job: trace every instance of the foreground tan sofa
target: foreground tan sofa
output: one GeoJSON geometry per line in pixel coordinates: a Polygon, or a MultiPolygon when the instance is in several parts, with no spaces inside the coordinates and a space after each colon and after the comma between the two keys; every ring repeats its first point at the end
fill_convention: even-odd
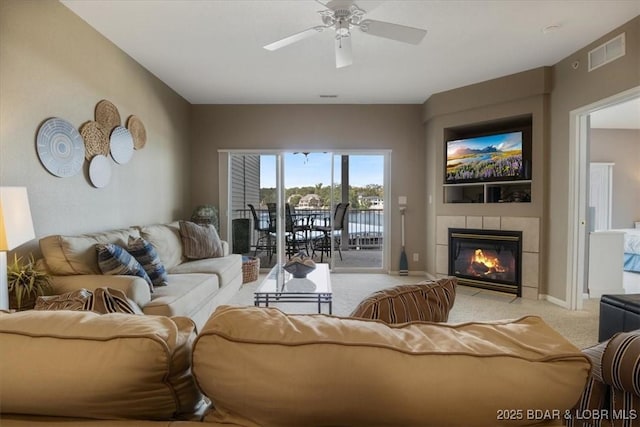
{"type": "Polygon", "coordinates": [[[224,257],[188,261],[184,256],[178,221],[170,224],[159,224],[73,236],[53,235],[40,239],[40,247],[43,255],[45,267],[53,276],[54,293],[61,294],[83,288],[91,290],[101,287],[119,288],[148,315],[186,316],[194,320],[198,329],[202,327],[217,306],[227,303],[242,285],[242,260],[240,255],[230,254],[228,243],[223,241],[224,257]],[[168,273],[168,286],[156,287],[152,294],[145,279],[134,276],[125,276],[103,275],[99,268],[95,245],[99,243],[114,243],[126,248],[129,236],[143,238],[152,244],[168,273]]]}
{"type": "Polygon", "coordinates": [[[451,325],[423,322],[392,326],[379,321],[316,315],[287,315],[274,308],[219,307],[197,337],[188,319],[69,311],[0,313],[0,386],[2,427],[49,425],[55,421],[55,426],[192,426],[196,425],[233,426],[445,426],[561,425],[561,420],[526,414],[529,409],[545,412],[568,410],[578,401],[590,371],[589,359],[536,316],[513,321],[451,325]],[[212,408],[202,404],[201,392],[213,402],[212,408]]]}

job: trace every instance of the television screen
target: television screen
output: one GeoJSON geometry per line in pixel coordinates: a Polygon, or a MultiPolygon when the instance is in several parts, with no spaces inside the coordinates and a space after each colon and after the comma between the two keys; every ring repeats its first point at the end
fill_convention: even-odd
{"type": "Polygon", "coordinates": [[[523,131],[519,131],[448,141],[446,148],[446,183],[457,183],[462,182],[512,180],[524,178],[522,147],[523,139],[523,131]]]}

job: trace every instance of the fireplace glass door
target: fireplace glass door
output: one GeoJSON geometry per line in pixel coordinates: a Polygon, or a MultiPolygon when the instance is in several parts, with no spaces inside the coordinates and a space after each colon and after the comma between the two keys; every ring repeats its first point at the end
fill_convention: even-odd
{"type": "Polygon", "coordinates": [[[458,277],[461,284],[513,293],[520,296],[521,290],[521,232],[514,231],[458,229],[449,229],[449,274],[458,277]]]}

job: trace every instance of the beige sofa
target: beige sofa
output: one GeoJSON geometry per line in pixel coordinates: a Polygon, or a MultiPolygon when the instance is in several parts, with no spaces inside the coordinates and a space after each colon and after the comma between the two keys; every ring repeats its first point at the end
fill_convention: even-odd
{"type": "Polygon", "coordinates": [[[417,322],[394,326],[378,321],[319,315],[287,315],[274,308],[238,307],[219,307],[196,337],[193,325],[187,319],[68,311],[34,311],[0,315],[0,386],[2,427],[46,425],[55,420],[57,426],[252,426],[450,426],[483,427],[506,425],[563,425],[557,414],[564,414],[578,401],[591,368],[587,357],[536,316],[510,321],[450,325],[439,323],[417,322]],[[214,404],[202,403],[202,393],[214,404]]]}
{"type": "Polygon", "coordinates": [[[200,329],[218,305],[227,303],[242,285],[242,260],[240,255],[230,254],[228,243],[223,241],[224,257],[188,261],[184,256],[178,221],[170,224],[160,224],[128,228],[75,236],[52,235],[41,239],[40,246],[46,268],[53,276],[54,293],[60,294],[83,288],[91,290],[101,287],[115,288],[124,291],[128,297],[140,307],[146,315],[185,316],[191,318],[200,329]],[[114,243],[126,248],[129,236],[142,237],[153,245],[168,274],[168,286],[156,287],[152,294],[146,280],[136,276],[127,276],[103,275],[99,268],[95,245],[99,243],[114,243]]]}

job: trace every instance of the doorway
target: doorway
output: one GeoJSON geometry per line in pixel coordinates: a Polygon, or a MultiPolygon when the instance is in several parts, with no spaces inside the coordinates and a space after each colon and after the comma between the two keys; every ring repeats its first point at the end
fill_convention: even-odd
{"type": "Polygon", "coordinates": [[[568,308],[572,310],[578,310],[582,308],[582,303],[586,293],[585,285],[588,280],[588,233],[590,229],[588,202],[589,186],[589,166],[590,158],[589,151],[590,115],[601,110],[635,99],[640,98],[640,86],[572,111],[570,117],[570,153],[569,176],[570,180],[569,209],[568,246],[567,301],[568,308]]]}

